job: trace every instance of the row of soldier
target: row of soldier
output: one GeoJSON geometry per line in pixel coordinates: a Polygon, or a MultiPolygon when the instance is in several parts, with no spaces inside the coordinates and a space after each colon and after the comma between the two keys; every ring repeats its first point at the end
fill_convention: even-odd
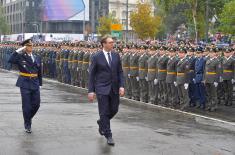
{"type": "MultiPolygon", "coordinates": [[[[169,46],[171,47],[161,46],[133,45],[125,45],[119,52],[122,58],[122,63],[125,80],[126,97],[132,99],[153,104],[157,104],[174,108],[179,108],[183,109],[187,106],[196,106],[199,108],[213,111],[217,109],[217,104],[222,103],[229,106],[232,105],[232,92],[234,80],[234,49],[230,48],[221,49],[214,47],[202,49],[201,47],[196,48],[192,47],[176,46],[169,46]]],[[[58,81],[80,87],[86,88],[88,83],[89,67],[90,60],[92,56],[100,47],[96,44],[80,43],[76,44],[63,43],[65,44],[36,44],[34,48],[35,53],[41,56],[43,64],[43,76],[51,78],[57,78],[58,81]]],[[[0,50],[1,61],[5,61],[12,51],[17,48],[17,45],[3,45],[0,50]],[[4,52],[8,54],[1,54],[4,52]]],[[[9,69],[9,65],[6,65],[9,69]]]]}
{"type": "Polygon", "coordinates": [[[197,106],[197,108],[205,109],[209,111],[216,111],[218,103],[224,103],[227,107],[232,105],[234,79],[235,75],[235,71],[234,49],[228,48],[221,49],[214,47],[208,47],[204,49],[200,47],[195,48],[193,47],[170,47],[160,46],[162,47],[152,46],[150,50],[144,45],[138,50],[129,47],[124,50],[124,54],[122,57],[122,62],[124,73],[126,86],[126,97],[132,99],[144,102],[149,102],[153,104],[159,104],[164,106],[184,108],[188,106],[192,107],[197,106]]]}

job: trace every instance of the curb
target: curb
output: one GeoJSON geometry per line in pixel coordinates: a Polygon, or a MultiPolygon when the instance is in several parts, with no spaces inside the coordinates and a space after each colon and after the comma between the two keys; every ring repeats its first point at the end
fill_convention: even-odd
{"type": "MultiPolygon", "coordinates": [[[[125,105],[139,108],[152,111],[155,112],[160,110],[161,111],[170,111],[181,114],[189,116],[195,120],[198,123],[206,125],[210,125],[228,129],[228,130],[235,131],[235,122],[230,122],[215,118],[197,114],[189,112],[181,111],[182,110],[173,109],[166,107],[165,107],[158,105],[154,105],[149,103],[145,103],[140,101],[136,101],[131,99],[126,99],[128,98],[121,97],[120,100],[121,100],[121,104],[125,105]]],[[[87,89],[67,84],[62,83],[52,79],[44,78],[42,79],[47,82],[54,83],[77,89],[79,93],[86,94],[87,94],[87,89]]],[[[0,70],[11,73],[16,74],[18,73],[16,71],[12,71],[1,69],[0,70]]]]}

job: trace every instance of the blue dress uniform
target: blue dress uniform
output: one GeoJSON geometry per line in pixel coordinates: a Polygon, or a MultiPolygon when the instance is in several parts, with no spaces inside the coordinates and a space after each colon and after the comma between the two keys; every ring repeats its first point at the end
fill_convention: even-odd
{"type": "MultiPolygon", "coordinates": [[[[205,90],[205,86],[203,82],[202,83],[203,79],[205,66],[206,59],[205,61],[204,57],[199,57],[196,59],[195,66],[195,76],[194,80],[195,84],[195,89],[196,93],[195,93],[200,105],[197,107],[204,109],[205,109],[206,96],[205,95],[206,91],[205,90]]],[[[196,52],[200,52],[202,51],[198,51],[196,52]]]]}
{"type": "MultiPolygon", "coordinates": [[[[32,119],[38,110],[40,106],[40,91],[39,86],[42,86],[41,62],[40,58],[33,54],[32,55],[34,56],[29,56],[26,52],[20,53],[14,52],[11,56],[9,60],[9,63],[15,64],[18,66],[19,72],[19,76],[16,85],[18,87],[20,87],[20,89],[22,100],[22,107],[24,120],[24,124],[26,132],[31,133],[31,129],[32,119]]],[[[30,41],[26,40],[22,45],[23,45],[28,42],[30,41]]]]}

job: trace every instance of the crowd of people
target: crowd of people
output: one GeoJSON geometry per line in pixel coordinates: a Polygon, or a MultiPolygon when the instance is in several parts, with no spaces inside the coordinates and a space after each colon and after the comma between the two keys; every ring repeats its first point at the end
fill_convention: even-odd
{"type": "MultiPolygon", "coordinates": [[[[132,43],[128,44],[116,44],[116,52],[119,52],[122,60],[122,67],[125,80],[125,97],[134,100],[183,110],[187,107],[193,107],[213,112],[218,109],[218,104],[223,104],[226,106],[232,106],[233,98],[233,87],[235,80],[235,65],[234,48],[231,47],[219,48],[214,45],[209,45],[205,47],[198,46],[181,42],[182,43],[169,45],[161,44],[147,44],[143,43],[137,44],[132,43]]],[[[43,76],[49,78],[55,79],[60,82],[84,88],[88,88],[89,65],[94,54],[103,48],[99,43],[91,43],[83,41],[74,43],[70,42],[54,43],[35,43],[33,49],[34,53],[41,57],[43,69],[43,76]]],[[[8,42],[0,44],[0,67],[9,70],[15,67],[8,63],[8,59],[14,51],[20,47],[20,43],[8,42]]]]}

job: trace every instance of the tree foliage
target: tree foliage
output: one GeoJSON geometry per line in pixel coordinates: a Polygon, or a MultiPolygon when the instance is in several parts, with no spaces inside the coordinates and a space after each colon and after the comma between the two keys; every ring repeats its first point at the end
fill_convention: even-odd
{"type": "MultiPolygon", "coordinates": [[[[207,3],[209,9],[208,14],[208,18],[211,19],[216,15],[220,14],[223,10],[223,6],[228,2],[232,0],[156,0],[157,4],[165,11],[166,15],[166,17],[175,13],[171,11],[176,7],[181,6],[184,12],[183,16],[187,18],[187,23],[185,23],[188,27],[193,28],[193,30],[195,41],[196,39],[204,37],[206,31],[205,26],[206,28],[206,13],[207,3]]],[[[175,12],[176,16],[177,12],[175,12]]],[[[181,15],[182,17],[182,14],[178,14],[181,15]]]]}
{"type": "Polygon", "coordinates": [[[140,39],[153,38],[155,37],[158,32],[159,32],[162,21],[162,18],[159,16],[154,16],[152,12],[152,10],[150,4],[146,3],[141,4],[140,2],[138,5],[137,3],[137,9],[131,13],[130,18],[130,25],[138,36],[139,36],[140,39]]]}
{"type": "Polygon", "coordinates": [[[234,0],[230,2],[225,5],[222,12],[219,17],[220,19],[220,24],[218,29],[222,32],[224,33],[231,34],[235,34],[235,0],[234,0]]]}
{"type": "Polygon", "coordinates": [[[97,27],[98,33],[102,36],[106,34],[111,34],[111,25],[114,24],[119,24],[119,20],[114,18],[112,15],[108,15],[110,16],[104,16],[100,17],[98,21],[99,21],[99,26],[97,27]]]}

